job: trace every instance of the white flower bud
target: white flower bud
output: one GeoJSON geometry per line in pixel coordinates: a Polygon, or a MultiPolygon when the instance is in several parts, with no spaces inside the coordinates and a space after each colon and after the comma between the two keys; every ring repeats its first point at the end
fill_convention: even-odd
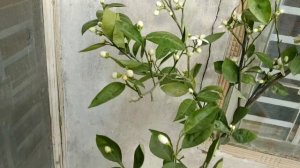
{"type": "Polygon", "coordinates": [[[277,63],[279,65],[283,65],[282,60],[281,58],[278,58],[277,63]]]}
{"type": "Polygon", "coordinates": [[[223,23],[222,24],[226,26],[228,23],[228,22],[229,21],[225,20],[221,22],[223,23]]]}
{"type": "Polygon", "coordinates": [[[113,72],[112,74],[112,78],[115,79],[119,78],[118,77],[118,73],[117,72],[113,72]]]}
{"type": "Polygon", "coordinates": [[[236,126],[234,125],[230,125],[229,127],[233,130],[235,130],[236,126]]]}
{"type": "Polygon", "coordinates": [[[106,153],[111,153],[112,151],[111,147],[107,146],[105,146],[104,149],[106,153]]]}
{"type": "Polygon", "coordinates": [[[109,57],[109,53],[105,51],[101,51],[100,54],[100,56],[104,58],[108,58],[109,57]]]}
{"type": "Polygon", "coordinates": [[[178,4],[180,8],[183,8],[184,4],[183,2],[179,2],[179,4],[178,4]]]}
{"type": "Polygon", "coordinates": [[[262,80],[262,79],[257,82],[261,84],[265,83],[265,80],[262,80]]]}
{"type": "Polygon", "coordinates": [[[166,145],[169,145],[170,143],[167,137],[161,134],[158,135],[158,139],[162,144],[166,145]]]}
{"type": "Polygon", "coordinates": [[[192,94],[194,93],[194,90],[191,88],[189,88],[189,93],[192,94]]]}
{"type": "Polygon", "coordinates": [[[102,4],[105,3],[105,0],[100,0],[101,5],[102,4]]]}
{"type": "Polygon", "coordinates": [[[259,31],[256,27],[254,30],[253,28],[253,32],[256,33],[259,31]]]}
{"type": "Polygon", "coordinates": [[[126,81],[128,80],[128,76],[127,75],[123,75],[122,78],[125,82],[126,81]]]}
{"type": "Polygon", "coordinates": [[[156,55],[155,54],[155,50],[151,49],[148,51],[148,52],[150,56],[156,55]]]}
{"type": "Polygon", "coordinates": [[[134,76],[134,72],[131,70],[127,70],[127,76],[132,78],[134,76]]]}
{"type": "Polygon", "coordinates": [[[196,36],[191,36],[190,39],[193,40],[197,40],[199,38],[196,36]]]}
{"type": "Polygon", "coordinates": [[[171,10],[169,13],[170,16],[173,16],[173,12],[171,10]]]}
{"type": "Polygon", "coordinates": [[[140,30],[141,29],[144,27],[144,23],[142,21],[138,21],[137,26],[140,30]]]}
{"type": "Polygon", "coordinates": [[[89,31],[94,33],[98,30],[97,29],[96,27],[92,27],[88,29],[90,30],[89,31]]]}
{"type": "Polygon", "coordinates": [[[154,13],[154,15],[158,16],[160,13],[160,11],[159,10],[155,10],[154,13]]]}
{"type": "Polygon", "coordinates": [[[100,28],[102,26],[102,22],[98,22],[97,24],[100,28]]]}
{"type": "Polygon", "coordinates": [[[173,2],[177,4],[179,1],[180,0],[173,0],[173,2]]]}
{"type": "Polygon", "coordinates": [[[230,59],[234,62],[238,62],[238,57],[231,57],[230,59]]]}
{"type": "Polygon", "coordinates": [[[287,56],[284,57],[284,61],[286,64],[289,60],[289,57],[287,56]]]}
{"type": "Polygon", "coordinates": [[[187,53],[187,56],[192,57],[194,54],[194,52],[191,52],[191,51],[187,53]]]}
{"type": "Polygon", "coordinates": [[[157,1],[156,4],[157,7],[162,7],[163,5],[161,1],[157,1]]]}
{"type": "Polygon", "coordinates": [[[180,55],[179,54],[175,54],[177,55],[174,55],[174,58],[177,62],[180,58],[180,55]]]}
{"type": "Polygon", "coordinates": [[[202,54],[202,49],[200,47],[196,49],[196,52],[200,54],[201,52],[202,54]]]}

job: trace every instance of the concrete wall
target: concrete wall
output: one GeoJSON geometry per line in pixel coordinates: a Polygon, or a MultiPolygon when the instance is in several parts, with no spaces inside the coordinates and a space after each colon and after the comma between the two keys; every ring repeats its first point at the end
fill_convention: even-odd
{"type": "MultiPolygon", "coordinates": [[[[93,168],[97,167],[104,168],[114,166],[111,162],[104,160],[97,148],[95,142],[95,134],[103,134],[109,136],[118,142],[122,149],[126,167],[132,167],[134,149],[139,144],[144,144],[146,152],[146,160],[144,164],[144,168],[156,168],[161,167],[162,161],[154,157],[150,152],[148,148],[150,133],[148,129],[155,129],[163,131],[167,133],[175,140],[181,127],[177,124],[172,122],[175,116],[180,100],[168,97],[158,89],[154,94],[155,101],[150,103],[149,96],[137,103],[128,103],[133,95],[128,89],[125,94],[102,106],[89,110],[87,107],[94,96],[106,85],[113,80],[111,78],[111,73],[116,70],[116,66],[110,61],[102,59],[97,55],[99,51],[85,54],[77,53],[82,49],[98,41],[94,36],[88,33],[83,38],[80,34],[81,25],[87,21],[95,18],[95,11],[100,8],[98,0],[81,1],[65,0],[61,2],[61,26],[62,54],[65,102],[65,118],[67,151],[66,152],[66,160],[67,168],[93,168]]],[[[175,24],[169,21],[167,14],[163,14],[158,17],[152,15],[155,8],[155,1],[146,0],[132,0],[123,2],[127,4],[126,13],[136,22],[140,20],[144,21],[145,26],[144,33],[157,30],[170,30],[177,33],[175,24]]],[[[217,9],[218,0],[188,0],[188,11],[186,15],[187,21],[190,25],[189,29],[192,34],[210,34],[211,28],[217,9]]],[[[210,69],[204,82],[206,84],[212,84],[216,82],[218,76],[212,73],[211,63],[223,57],[228,43],[228,34],[222,40],[215,44],[213,51],[212,58],[209,65],[210,69]]],[[[264,166],[248,161],[235,158],[224,154],[219,154],[225,156],[225,168],[237,168],[242,167],[247,168],[263,168],[264,166]]],[[[183,161],[191,168],[198,167],[203,155],[200,150],[196,149],[191,151],[185,151],[187,160],[183,161]]],[[[238,1],[231,1],[222,0],[222,5],[219,18],[216,27],[219,27],[221,21],[227,17],[238,1]]],[[[205,52],[199,56],[193,58],[194,62],[205,62],[207,55],[207,48],[205,48],[205,52]]],[[[108,48],[104,49],[116,54],[118,53],[108,48]]]]}
{"type": "Polygon", "coordinates": [[[46,65],[46,59],[44,51],[44,42],[41,2],[38,0],[1,0],[0,3],[0,93],[0,168],[51,168],[53,164],[51,143],[51,139],[48,95],[46,65]]]}

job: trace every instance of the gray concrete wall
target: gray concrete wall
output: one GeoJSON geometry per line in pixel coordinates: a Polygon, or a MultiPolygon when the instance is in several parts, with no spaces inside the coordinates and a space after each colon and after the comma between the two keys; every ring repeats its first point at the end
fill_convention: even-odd
{"type": "MultiPolygon", "coordinates": [[[[110,61],[102,59],[98,56],[98,52],[93,52],[85,54],[78,53],[80,50],[96,42],[99,40],[89,33],[82,37],[80,31],[82,24],[87,21],[95,18],[95,11],[100,8],[98,0],[81,1],[77,0],[65,0],[61,2],[61,30],[63,73],[65,97],[65,110],[66,142],[67,147],[66,154],[66,160],[67,168],[104,168],[114,166],[111,162],[104,160],[97,148],[95,142],[95,134],[103,134],[109,136],[119,143],[123,152],[126,167],[132,167],[134,149],[139,144],[144,144],[146,152],[146,160],[144,164],[144,168],[156,168],[161,167],[162,161],[154,157],[150,152],[148,148],[150,133],[148,129],[155,129],[163,131],[167,133],[175,140],[181,127],[177,124],[172,122],[175,116],[180,100],[168,97],[158,89],[154,94],[155,101],[151,103],[148,97],[136,103],[128,103],[134,94],[128,90],[118,98],[102,106],[89,110],[88,106],[93,97],[106,85],[112,81],[111,74],[117,67],[110,61]]],[[[136,22],[140,20],[144,21],[145,26],[144,33],[152,31],[165,30],[177,33],[174,23],[170,22],[166,13],[158,17],[152,15],[155,8],[155,1],[146,0],[132,0],[123,2],[129,7],[123,10],[136,22]]],[[[188,11],[186,15],[191,34],[209,34],[217,9],[218,0],[188,0],[188,11]]],[[[221,59],[224,55],[228,42],[228,34],[223,39],[215,44],[213,50],[212,59],[209,64],[210,69],[204,82],[206,84],[212,84],[216,82],[218,76],[211,72],[212,62],[221,59]]],[[[264,166],[249,161],[237,159],[227,155],[221,154],[225,156],[225,168],[237,168],[242,167],[247,168],[263,168],[264,166]]],[[[183,161],[191,168],[198,167],[203,155],[198,149],[189,151],[185,151],[187,160],[183,161]]],[[[216,27],[219,27],[221,21],[227,17],[237,2],[237,0],[233,1],[222,0],[222,5],[219,18],[216,27]]],[[[194,62],[206,62],[207,54],[207,47],[201,56],[193,57],[194,62]]],[[[112,53],[116,54],[118,53],[108,48],[104,48],[112,53]]]]}
{"type": "Polygon", "coordinates": [[[42,12],[40,0],[1,0],[0,3],[0,93],[0,168],[50,168],[53,166],[50,123],[49,104],[47,83],[46,62],[42,16],[42,12]]]}

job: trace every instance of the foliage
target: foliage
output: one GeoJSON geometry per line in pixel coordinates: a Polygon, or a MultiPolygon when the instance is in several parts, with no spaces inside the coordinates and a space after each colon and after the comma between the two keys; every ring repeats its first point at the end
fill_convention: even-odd
{"type": "MultiPolygon", "coordinates": [[[[279,95],[286,96],[287,92],[284,86],[278,81],[290,74],[296,75],[300,73],[300,56],[295,46],[288,48],[282,52],[279,47],[280,41],[277,27],[278,17],[281,12],[279,8],[279,0],[275,0],[275,9],[272,9],[270,0],[248,0],[246,5],[245,0],[241,0],[242,12],[233,11],[228,21],[223,21],[223,26],[239,42],[242,53],[239,61],[228,58],[214,62],[215,72],[223,76],[230,85],[229,90],[223,90],[220,86],[211,85],[203,88],[201,82],[197,81],[201,71],[206,71],[199,62],[192,65],[190,57],[200,54],[205,46],[212,47],[214,42],[221,38],[225,32],[213,33],[209,36],[201,35],[191,35],[185,22],[184,13],[186,5],[186,0],[165,0],[157,1],[154,14],[157,15],[161,12],[166,11],[177,26],[180,34],[174,34],[164,31],[157,31],[142,35],[143,22],[133,23],[129,17],[122,13],[115,12],[110,8],[125,7],[125,5],[118,3],[107,4],[102,0],[101,4],[103,9],[96,12],[96,18],[83,25],[82,34],[89,30],[103,40],[81,51],[85,52],[95,50],[105,46],[112,47],[119,51],[120,55],[115,56],[103,50],[100,54],[103,58],[110,59],[122,68],[125,72],[113,72],[112,77],[120,82],[114,82],[103,88],[91,102],[90,108],[98,106],[111,100],[118,96],[127,88],[136,93],[139,98],[131,101],[137,101],[148,95],[152,97],[152,92],[158,87],[169,96],[175,97],[188,96],[180,104],[174,121],[183,125],[181,132],[175,146],[171,142],[170,137],[165,133],[151,129],[150,150],[154,155],[163,160],[162,168],[185,168],[181,150],[197,146],[208,140],[212,142],[207,154],[205,161],[200,167],[205,168],[209,166],[216,150],[223,144],[223,140],[232,137],[237,143],[249,143],[255,139],[256,135],[248,129],[234,129],[248,113],[251,105],[268,89],[279,95]],[[274,59],[264,52],[256,51],[255,43],[266,27],[275,23],[278,40],[278,57],[274,59]],[[226,119],[225,113],[233,87],[240,94],[236,110],[231,123],[226,119]],[[242,85],[253,87],[253,91],[244,104],[240,99],[244,98],[241,93],[242,85]],[[245,30],[243,40],[239,39],[233,30],[239,26],[245,30]],[[178,61],[186,58],[186,71],[182,71],[177,68],[178,61]],[[144,86],[146,82],[151,82],[153,86],[149,89],[144,86]],[[164,62],[169,62],[173,66],[166,66],[164,62]],[[156,50],[148,47],[152,45],[156,46],[156,50]],[[266,68],[260,68],[260,64],[266,68]]],[[[116,142],[103,135],[97,135],[96,140],[99,149],[105,158],[116,163],[123,168],[121,149],[116,142]]],[[[142,167],[144,160],[143,148],[139,144],[134,155],[134,168],[142,167]]],[[[222,158],[212,167],[221,168],[223,164],[222,158]]],[[[295,43],[299,43],[299,36],[295,39],[295,43]]],[[[209,52],[208,59],[212,53],[209,52]]]]}

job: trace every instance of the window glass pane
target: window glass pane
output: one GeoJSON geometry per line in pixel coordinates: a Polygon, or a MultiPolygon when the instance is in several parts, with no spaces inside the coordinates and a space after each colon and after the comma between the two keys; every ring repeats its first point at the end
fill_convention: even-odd
{"type": "Polygon", "coordinates": [[[300,34],[300,16],[293,15],[287,14],[281,14],[279,18],[279,22],[278,26],[279,32],[280,35],[291,36],[298,36],[296,35],[300,34]]]}
{"type": "Polygon", "coordinates": [[[250,114],[258,116],[267,118],[272,119],[290,122],[293,123],[295,120],[297,116],[299,110],[282,106],[269,104],[260,102],[255,102],[257,103],[254,103],[250,110],[250,114]]]}
{"type": "MultiPolygon", "coordinates": [[[[289,94],[288,96],[280,96],[273,93],[272,92],[270,89],[262,96],[269,97],[282,100],[294,102],[300,102],[300,100],[299,89],[292,88],[288,87],[286,87],[287,90],[289,94]]],[[[300,83],[299,80],[298,83],[300,83]]]]}
{"type": "Polygon", "coordinates": [[[285,0],[284,3],[284,5],[295,7],[296,7],[300,8],[300,1],[298,0],[285,0]]]}
{"type": "MultiPolygon", "coordinates": [[[[278,56],[278,54],[277,43],[273,41],[269,42],[267,49],[267,51],[268,55],[269,55],[273,58],[277,58],[278,56]]],[[[281,51],[281,52],[285,50],[286,48],[294,46],[292,44],[282,43],[281,42],[279,46],[281,51]]],[[[297,46],[297,48],[300,52],[300,46],[297,46]]]]}

